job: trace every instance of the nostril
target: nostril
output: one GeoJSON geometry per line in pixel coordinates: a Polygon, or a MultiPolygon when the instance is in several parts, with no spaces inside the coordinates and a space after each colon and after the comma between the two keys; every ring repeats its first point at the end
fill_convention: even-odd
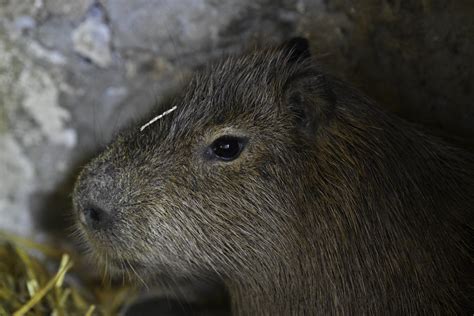
{"type": "Polygon", "coordinates": [[[108,213],[103,209],[99,207],[95,206],[89,206],[84,208],[80,215],[80,219],[82,223],[86,225],[91,227],[96,228],[100,226],[104,226],[107,223],[108,219],[108,213]]]}
{"type": "Polygon", "coordinates": [[[102,216],[102,212],[100,209],[89,207],[84,210],[86,218],[88,218],[93,221],[95,222],[99,222],[101,220],[102,216]]]}

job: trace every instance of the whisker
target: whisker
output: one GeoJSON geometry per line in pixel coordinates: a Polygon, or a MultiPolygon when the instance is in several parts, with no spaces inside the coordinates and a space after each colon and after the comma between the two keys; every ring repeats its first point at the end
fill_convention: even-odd
{"type": "Polygon", "coordinates": [[[149,290],[149,288],[145,281],[143,279],[137,272],[134,268],[132,264],[127,260],[126,261],[126,262],[139,281],[143,284],[146,290],[149,290]]]}

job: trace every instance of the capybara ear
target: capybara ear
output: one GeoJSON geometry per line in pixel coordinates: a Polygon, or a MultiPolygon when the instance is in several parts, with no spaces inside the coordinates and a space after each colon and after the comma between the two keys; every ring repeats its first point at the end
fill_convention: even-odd
{"type": "Polygon", "coordinates": [[[299,62],[310,58],[311,54],[309,45],[309,41],[305,38],[301,37],[294,37],[285,42],[282,46],[282,50],[287,54],[289,63],[299,62]]]}
{"type": "Polygon", "coordinates": [[[319,73],[315,70],[310,68],[297,75],[290,77],[285,85],[284,94],[284,101],[287,108],[293,116],[297,128],[304,134],[311,138],[315,136],[318,129],[330,120],[337,104],[337,100],[332,88],[330,80],[323,74],[319,73]]]}
{"type": "Polygon", "coordinates": [[[315,135],[316,131],[324,120],[329,118],[328,113],[331,113],[336,103],[334,95],[325,75],[320,72],[311,62],[311,54],[308,40],[303,37],[294,37],[282,44],[281,48],[284,58],[288,65],[293,65],[296,71],[287,77],[284,87],[285,103],[293,115],[298,128],[305,134],[310,137],[315,135]]]}

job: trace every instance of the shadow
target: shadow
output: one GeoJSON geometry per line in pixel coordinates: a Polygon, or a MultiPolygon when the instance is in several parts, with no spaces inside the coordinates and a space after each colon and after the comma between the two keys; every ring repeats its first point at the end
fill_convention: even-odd
{"type": "Polygon", "coordinates": [[[474,135],[474,108],[472,104],[474,97],[473,79],[474,75],[474,42],[468,34],[472,34],[474,27],[474,3],[468,0],[448,1],[394,1],[364,0],[356,2],[345,0],[329,0],[327,4],[327,12],[311,19],[311,12],[301,28],[307,31],[316,56],[320,56],[319,60],[333,73],[353,84],[384,107],[407,120],[425,126],[438,134],[446,135],[457,143],[461,144],[466,143],[472,148],[472,141],[466,141],[474,135]]]}
{"type": "Polygon", "coordinates": [[[71,236],[72,228],[74,224],[74,218],[72,202],[72,194],[75,182],[83,166],[95,156],[99,151],[88,153],[83,153],[83,158],[71,166],[61,182],[57,185],[54,191],[46,193],[35,193],[30,200],[31,205],[30,208],[33,220],[37,228],[41,231],[46,233],[54,240],[74,244],[75,242],[71,236]]]}

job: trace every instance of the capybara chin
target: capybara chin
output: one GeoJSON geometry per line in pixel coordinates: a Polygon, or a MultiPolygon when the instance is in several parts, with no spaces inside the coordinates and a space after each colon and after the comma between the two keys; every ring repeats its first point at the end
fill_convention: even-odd
{"type": "Polygon", "coordinates": [[[133,269],[142,279],[157,274],[174,278],[188,277],[221,280],[228,290],[233,315],[349,315],[372,314],[378,315],[455,314],[472,310],[472,213],[474,205],[474,157],[424,133],[414,126],[384,111],[363,95],[324,73],[311,60],[306,39],[296,38],[279,47],[227,58],[196,74],[169,107],[158,110],[140,125],[122,133],[108,148],[84,168],[75,187],[74,204],[79,228],[97,256],[115,264],[116,268],[133,269]]]}

